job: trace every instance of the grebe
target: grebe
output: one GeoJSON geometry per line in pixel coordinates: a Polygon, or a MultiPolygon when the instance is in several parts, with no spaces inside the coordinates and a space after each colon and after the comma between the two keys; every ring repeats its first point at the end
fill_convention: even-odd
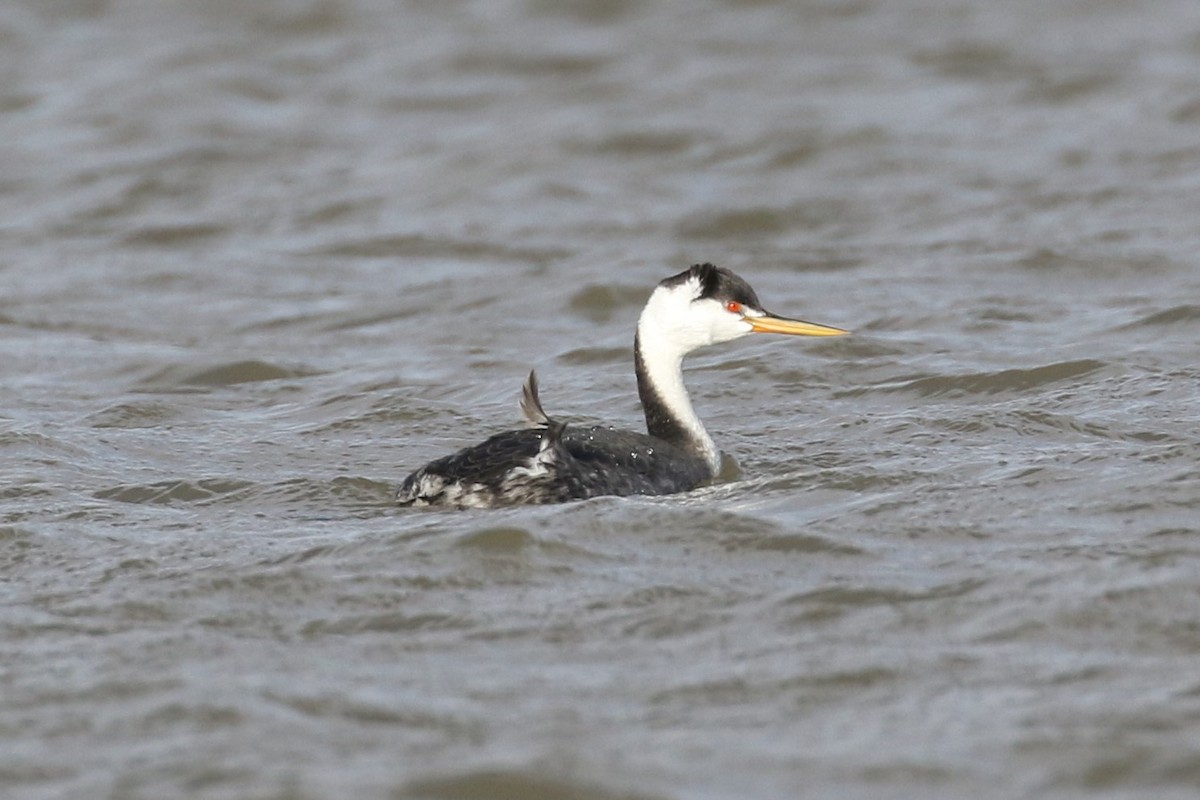
{"type": "Polygon", "coordinates": [[[759,332],[814,336],[841,336],[849,331],[766,313],[751,286],[731,271],[705,263],[663,280],[653,291],[639,319],[634,342],[635,371],[648,434],[617,430],[604,426],[575,427],[546,416],[539,399],[536,374],[531,372],[524,386],[520,409],[531,427],[500,433],[479,444],[432,462],[412,473],[403,483],[396,498],[401,505],[487,508],[511,505],[554,503],[605,495],[663,495],[691,490],[717,477],[721,454],[693,409],[682,379],[682,358],[695,349],[759,332]]]}

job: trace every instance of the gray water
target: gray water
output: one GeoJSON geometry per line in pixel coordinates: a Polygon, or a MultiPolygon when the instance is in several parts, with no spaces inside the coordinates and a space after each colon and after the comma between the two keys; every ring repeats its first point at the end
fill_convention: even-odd
{"type": "Polygon", "coordinates": [[[812,0],[808,2],[386,2],[382,0],[10,0],[0,8],[0,790],[2,798],[584,798],[1195,797],[1200,781],[1200,9],[1194,0],[812,0]],[[491,512],[417,512],[392,506],[398,481],[421,463],[517,423],[520,381],[536,366],[549,412],[583,422],[641,425],[631,367],[632,326],[653,283],[702,260],[737,269],[775,312],[854,329],[844,340],[753,337],[694,356],[687,377],[697,409],[740,472],[735,479],[677,498],[617,499],[491,512]]]}

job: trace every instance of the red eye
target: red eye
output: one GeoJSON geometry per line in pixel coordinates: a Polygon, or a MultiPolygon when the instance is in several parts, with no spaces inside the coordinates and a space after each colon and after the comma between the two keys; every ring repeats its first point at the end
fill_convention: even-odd
{"type": "Polygon", "coordinates": [[[727,310],[733,313],[741,313],[743,309],[742,304],[736,301],[731,301],[726,304],[727,310]]]}

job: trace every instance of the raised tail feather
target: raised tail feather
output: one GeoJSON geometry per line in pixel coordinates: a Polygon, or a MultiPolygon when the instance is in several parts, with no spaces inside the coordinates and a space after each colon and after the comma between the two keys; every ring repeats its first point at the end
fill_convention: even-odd
{"type": "Polygon", "coordinates": [[[552,426],[552,420],[546,415],[540,401],[538,390],[538,383],[535,369],[531,371],[523,386],[520,407],[523,415],[531,427],[548,427],[552,426]]]}
{"type": "Polygon", "coordinates": [[[536,371],[532,370],[523,386],[522,397],[520,405],[523,416],[532,427],[548,428],[548,433],[544,440],[541,448],[543,452],[556,446],[568,424],[550,418],[545,412],[540,401],[536,371]]]}

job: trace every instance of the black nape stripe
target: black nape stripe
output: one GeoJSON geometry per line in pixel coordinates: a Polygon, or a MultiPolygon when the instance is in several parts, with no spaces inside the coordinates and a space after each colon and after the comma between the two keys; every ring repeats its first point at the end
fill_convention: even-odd
{"type": "Polygon", "coordinates": [[[701,451],[691,433],[674,415],[658,393],[650,379],[646,368],[639,335],[635,335],[634,345],[635,359],[635,370],[639,395],[643,408],[648,434],[701,457],[701,451]]]}

